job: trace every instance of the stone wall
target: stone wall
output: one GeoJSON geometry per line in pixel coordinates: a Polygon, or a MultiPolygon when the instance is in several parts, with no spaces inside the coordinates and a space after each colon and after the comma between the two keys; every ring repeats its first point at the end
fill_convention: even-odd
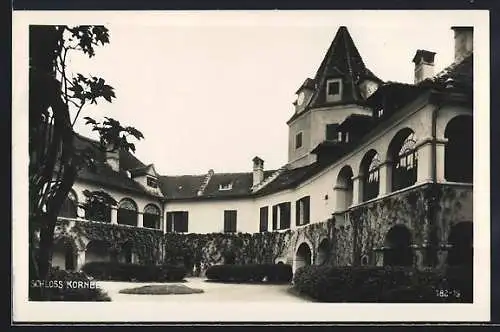
{"type": "MultiPolygon", "coordinates": [[[[85,264],[85,251],[91,241],[103,241],[109,244],[110,257],[119,257],[125,244],[131,245],[134,261],[141,264],[182,263],[192,268],[195,275],[202,275],[209,266],[220,264],[231,261],[237,264],[282,262],[293,264],[295,270],[297,259],[297,251],[300,245],[304,243],[310,248],[312,264],[322,263],[344,266],[364,264],[381,265],[380,249],[386,245],[386,235],[394,225],[405,225],[411,234],[410,242],[416,254],[418,266],[439,264],[443,262],[442,252],[433,253],[441,258],[428,262],[428,244],[437,244],[435,250],[443,251],[437,247],[445,245],[452,226],[463,221],[472,221],[472,185],[442,185],[434,186],[427,184],[407,189],[357,206],[344,213],[333,216],[328,220],[303,226],[293,230],[259,233],[240,233],[182,234],[170,233],[164,234],[160,231],[148,229],[70,219],[60,219],[56,229],[55,240],[65,239],[73,243],[74,249],[78,256],[78,268],[85,264]]],[[[62,265],[59,254],[57,264],[62,265]]]]}

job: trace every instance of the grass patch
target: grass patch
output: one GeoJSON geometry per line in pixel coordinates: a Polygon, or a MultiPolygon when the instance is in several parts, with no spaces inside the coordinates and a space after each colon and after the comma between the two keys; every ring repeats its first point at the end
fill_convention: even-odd
{"type": "Polygon", "coordinates": [[[190,294],[203,293],[204,291],[200,289],[191,288],[184,285],[148,285],[139,287],[123,289],[119,291],[119,293],[126,294],[152,295],[169,295],[186,294],[190,294]]]}

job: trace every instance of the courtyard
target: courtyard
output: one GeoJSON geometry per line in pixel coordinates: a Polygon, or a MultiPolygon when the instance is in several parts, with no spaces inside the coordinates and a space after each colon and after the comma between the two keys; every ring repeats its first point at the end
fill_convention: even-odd
{"type": "Polygon", "coordinates": [[[128,282],[104,281],[98,281],[97,283],[100,288],[107,292],[113,302],[173,302],[177,303],[184,302],[256,302],[284,302],[291,303],[310,302],[294,295],[289,292],[291,285],[247,284],[223,283],[206,281],[204,278],[186,278],[186,282],[174,283],[128,282]],[[146,295],[124,294],[118,292],[123,289],[139,287],[147,285],[174,285],[183,285],[191,288],[202,289],[204,293],[194,294],[168,295],[146,295]]]}

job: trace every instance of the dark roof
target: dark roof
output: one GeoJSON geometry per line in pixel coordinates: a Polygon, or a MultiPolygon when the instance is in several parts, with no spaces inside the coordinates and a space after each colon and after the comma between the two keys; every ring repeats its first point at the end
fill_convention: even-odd
{"type": "Polygon", "coordinates": [[[296,187],[299,184],[315,175],[326,168],[333,163],[321,163],[317,162],[310,165],[302,167],[291,169],[286,169],[274,180],[256,193],[257,196],[269,194],[296,187]]]}
{"type": "Polygon", "coordinates": [[[314,90],[315,88],[315,81],[313,79],[309,78],[307,78],[304,82],[299,88],[296,92],[297,93],[303,89],[307,89],[314,90]]]}
{"type": "Polygon", "coordinates": [[[361,80],[368,79],[380,83],[384,82],[379,78],[370,70],[365,65],[346,27],[342,25],[338,30],[324,58],[317,71],[314,79],[306,79],[301,88],[305,85],[313,87],[313,93],[305,107],[306,112],[295,113],[286,123],[289,123],[307,112],[308,109],[314,108],[346,104],[354,104],[365,105],[365,101],[361,94],[358,84],[361,80]],[[341,100],[336,102],[326,102],[326,81],[331,78],[342,78],[342,93],[341,100]]]}
{"type": "Polygon", "coordinates": [[[183,176],[160,176],[160,188],[164,196],[168,199],[183,199],[197,197],[197,193],[201,186],[206,176],[207,175],[185,175],[183,176]]]}
{"type": "Polygon", "coordinates": [[[364,131],[370,128],[370,124],[371,126],[373,122],[373,117],[368,115],[356,114],[350,114],[342,123],[341,122],[337,128],[338,131],[345,130],[350,130],[354,129],[355,131],[360,130],[364,131]]]}
{"type": "MultiPolygon", "coordinates": [[[[171,176],[160,176],[160,182],[161,190],[168,200],[184,200],[218,198],[230,198],[245,197],[251,195],[251,189],[253,185],[253,173],[249,172],[243,173],[215,173],[211,176],[209,181],[203,191],[202,195],[198,196],[198,192],[202,187],[207,175],[193,175],[171,176]],[[219,186],[229,184],[233,185],[230,190],[219,190],[219,186]]],[[[276,171],[268,170],[264,172],[264,178],[266,178],[276,171]]]]}
{"type": "Polygon", "coordinates": [[[366,67],[346,27],[341,26],[337,32],[315,76],[314,80],[317,84],[317,88],[314,92],[312,98],[307,106],[311,108],[327,106],[326,97],[326,80],[330,78],[343,78],[343,93],[341,103],[362,103],[363,99],[357,85],[360,79],[371,79],[378,82],[382,81],[366,67]]]}
{"type": "Polygon", "coordinates": [[[418,85],[425,86],[429,86],[439,90],[444,90],[467,93],[472,95],[473,81],[473,54],[471,53],[459,62],[454,63],[443,70],[432,78],[423,81],[418,85]]]}
{"type": "Polygon", "coordinates": [[[100,185],[133,192],[150,196],[154,196],[147,192],[143,187],[128,176],[126,171],[130,168],[144,167],[145,165],[129,152],[123,150],[119,152],[120,158],[120,171],[118,172],[113,171],[110,166],[105,163],[105,152],[99,148],[99,142],[83,136],[76,134],[74,141],[75,148],[80,150],[85,149],[90,149],[95,160],[94,170],[86,166],[78,172],[78,178],[82,180],[90,181],[96,184],[100,185]]]}

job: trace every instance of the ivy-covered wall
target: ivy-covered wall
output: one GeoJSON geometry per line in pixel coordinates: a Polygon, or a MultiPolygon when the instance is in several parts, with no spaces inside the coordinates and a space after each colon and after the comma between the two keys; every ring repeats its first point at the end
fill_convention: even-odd
{"type": "Polygon", "coordinates": [[[472,186],[462,185],[443,185],[437,186],[423,185],[354,208],[346,214],[332,216],[329,220],[311,224],[292,230],[251,234],[247,233],[230,234],[226,233],[198,234],[188,234],[164,233],[156,230],[76,220],[60,220],[56,230],[55,240],[63,238],[73,242],[76,251],[84,251],[91,241],[104,241],[110,245],[110,251],[118,257],[125,244],[130,244],[137,263],[145,264],[157,264],[161,263],[184,264],[192,269],[195,275],[203,275],[204,271],[210,266],[231,261],[237,264],[283,262],[293,264],[296,259],[296,252],[300,244],[306,243],[311,251],[313,264],[318,262],[320,244],[322,243],[323,257],[327,251],[326,263],[340,266],[359,265],[363,256],[370,257],[368,264],[378,263],[373,251],[384,246],[386,234],[395,224],[403,224],[411,231],[411,243],[418,246],[434,241],[439,244],[446,242],[451,226],[461,221],[472,221],[472,186]]]}

